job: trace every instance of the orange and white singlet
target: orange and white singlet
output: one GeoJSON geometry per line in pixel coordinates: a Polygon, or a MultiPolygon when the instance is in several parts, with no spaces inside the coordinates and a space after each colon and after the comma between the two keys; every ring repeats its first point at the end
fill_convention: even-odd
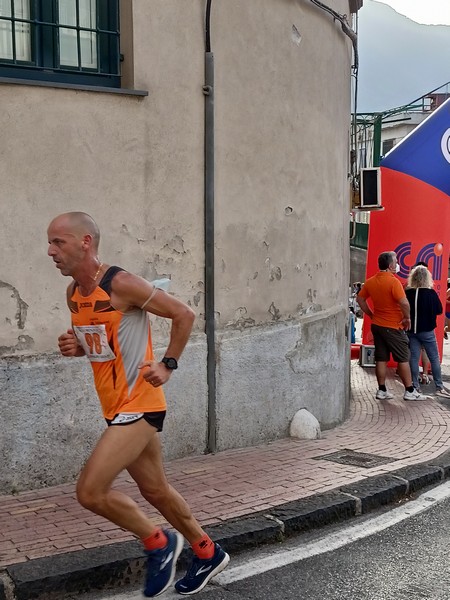
{"type": "Polygon", "coordinates": [[[116,310],[110,303],[111,282],[116,273],[124,269],[117,267],[109,267],[99,284],[89,296],[82,296],[76,283],[70,298],[69,306],[72,316],[72,324],[75,334],[91,363],[96,389],[99,396],[104,417],[111,420],[119,413],[157,412],[166,410],[166,402],[162,387],[154,388],[144,380],[141,371],[138,367],[141,362],[154,359],[148,313],[138,308],[125,313],[116,310]]]}

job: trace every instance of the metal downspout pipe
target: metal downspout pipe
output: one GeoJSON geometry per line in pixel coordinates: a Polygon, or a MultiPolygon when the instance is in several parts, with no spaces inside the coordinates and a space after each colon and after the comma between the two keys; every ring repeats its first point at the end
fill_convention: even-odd
{"type": "Polygon", "coordinates": [[[205,82],[203,88],[205,100],[204,123],[204,232],[205,254],[205,329],[207,345],[207,377],[208,399],[207,452],[215,452],[217,448],[216,380],[215,314],[214,249],[215,236],[214,231],[214,57],[211,51],[210,34],[210,24],[211,0],[207,0],[205,26],[205,82]]]}

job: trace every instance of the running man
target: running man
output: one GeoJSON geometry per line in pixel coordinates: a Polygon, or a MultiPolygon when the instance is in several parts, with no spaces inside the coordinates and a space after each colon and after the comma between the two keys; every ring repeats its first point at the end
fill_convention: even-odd
{"type": "Polygon", "coordinates": [[[166,403],[162,387],[170,378],[189,338],[195,315],[188,306],[141,278],[118,267],[104,264],[98,258],[100,235],[97,224],[87,213],[70,212],[55,217],[48,227],[48,254],[62,274],[73,278],[67,289],[67,301],[72,321],[71,328],[58,338],[60,352],[67,357],[86,355],[91,363],[96,388],[108,427],[99,440],[82,471],[77,482],[77,498],[82,506],[131,532],[141,539],[148,559],[144,595],[150,598],[159,595],[170,586],[174,579],[177,559],[183,547],[183,536],[189,541],[194,554],[192,564],[184,577],[175,583],[175,588],[181,594],[193,594],[204,588],[208,581],[227,566],[229,557],[220,546],[212,541],[193,516],[185,500],[169,484],[165,475],[158,432],[162,431],[166,408],[166,403]],[[163,515],[176,531],[164,530],[156,526],[130,497],[111,488],[115,478],[126,469],[136,483],[143,497],[163,515]],[[168,349],[161,361],[156,360],[153,353],[148,312],[172,320],[168,349]]]}

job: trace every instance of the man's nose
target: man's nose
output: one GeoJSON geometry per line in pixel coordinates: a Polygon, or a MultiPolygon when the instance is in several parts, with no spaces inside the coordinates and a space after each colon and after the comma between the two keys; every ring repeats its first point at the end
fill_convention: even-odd
{"type": "Polygon", "coordinates": [[[55,249],[51,246],[53,245],[49,245],[48,250],[48,255],[50,256],[54,256],[55,254],[55,249]]]}

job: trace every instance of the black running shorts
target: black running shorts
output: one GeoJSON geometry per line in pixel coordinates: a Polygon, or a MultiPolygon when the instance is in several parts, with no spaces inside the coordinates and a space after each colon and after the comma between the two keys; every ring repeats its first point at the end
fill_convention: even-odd
{"type": "Polygon", "coordinates": [[[160,412],[137,413],[119,413],[112,419],[105,419],[109,427],[110,426],[123,426],[134,423],[142,419],[146,420],[151,425],[156,428],[158,432],[162,432],[164,419],[165,419],[166,411],[158,411],[160,412]]]}

